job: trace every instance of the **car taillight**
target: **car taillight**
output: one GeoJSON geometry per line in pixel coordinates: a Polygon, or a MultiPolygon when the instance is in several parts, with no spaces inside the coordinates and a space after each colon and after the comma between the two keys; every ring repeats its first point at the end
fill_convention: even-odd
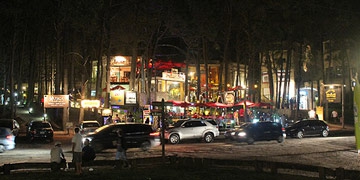
{"type": "Polygon", "coordinates": [[[285,132],[285,128],[283,127],[282,126],[282,131],[285,132]]]}
{"type": "Polygon", "coordinates": [[[160,136],[160,132],[153,132],[149,134],[151,135],[149,136],[160,136]]]}
{"type": "Polygon", "coordinates": [[[13,136],[14,135],[9,134],[11,135],[7,135],[6,138],[7,139],[11,140],[13,136]]]}

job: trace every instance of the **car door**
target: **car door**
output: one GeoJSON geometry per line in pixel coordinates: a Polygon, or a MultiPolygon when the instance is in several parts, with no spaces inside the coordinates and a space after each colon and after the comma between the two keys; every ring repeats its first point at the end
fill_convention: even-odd
{"type": "Polygon", "coordinates": [[[249,130],[252,137],[256,140],[263,140],[265,136],[265,131],[263,130],[265,130],[263,126],[263,123],[256,123],[258,124],[253,124],[249,130]]]}
{"type": "Polygon", "coordinates": [[[181,135],[182,136],[181,139],[190,139],[195,137],[194,133],[195,133],[196,126],[195,122],[197,121],[189,121],[185,122],[180,128],[182,129],[180,129],[181,135]]]}
{"type": "Polygon", "coordinates": [[[307,121],[304,121],[302,126],[304,131],[304,134],[307,135],[313,135],[315,131],[315,129],[309,120],[305,120],[307,121]]]}
{"type": "Polygon", "coordinates": [[[101,138],[97,140],[101,141],[101,145],[102,143],[106,149],[107,148],[116,147],[116,143],[113,143],[117,141],[118,135],[117,137],[117,132],[120,127],[115,126],[111,126],[113,127],[110,127],[101,134],[101,138]]]}
{"type": "Polygon", "coordinates": [[[262,123],[260,127],[261,127],[261,130],[258,131],[261,132],[259,136],[260,139],[258,140],[269,140],[273,138],[272,135],[272,133],[271,122],[264,122],[266,123],[262,123]]]}
{"type": "Polygon", "coordinates": [[[315,135],[319,135],[322,134],[322,130],[324,129],[323,127],[323,123],[317,120],[313,120],[312,125],[313,123],[314,130],[313,134],[315,135]]]}
{"type": "Polygon", "coordinates": [[[192,125],[193,125],[193,138],[201,138],[206,130],[212,127],[208,127],[204,121],[202,120],[196,120],[198,121],[194,121],[192,125]]]}

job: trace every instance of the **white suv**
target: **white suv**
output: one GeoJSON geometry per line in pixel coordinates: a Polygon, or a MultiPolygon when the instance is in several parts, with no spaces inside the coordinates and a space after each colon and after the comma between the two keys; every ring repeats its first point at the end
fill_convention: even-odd
{"type": "Polygon", "coordinates": [[[202,139],[207,143],[209,143],[213,141],[215,137],[218,137],[220,133],[217,126],[212,124],[207,120],[199,119],[191,119],[189,120],[181,120],[172,127],[170,128],[165,131],[165,139],[169,141],[172,144],[176,144],[180,142],[180,140],[191,139],[202,139]]]}

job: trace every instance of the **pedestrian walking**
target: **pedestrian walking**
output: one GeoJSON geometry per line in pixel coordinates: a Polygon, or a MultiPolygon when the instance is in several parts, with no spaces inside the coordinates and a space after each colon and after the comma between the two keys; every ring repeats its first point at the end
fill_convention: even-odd
{"type": "Polygon", "coordinates": [[[82,141],[82,137],[79,132],[81,130],[77,127],[74,129],[75,133],[72,139],[72,148],[73,158],[72,160],[74,164],[75,162],[75,172],[77,175],[81,175],[82,173],[82,145],[83,147],[82,141]]]}
{"type": "Polygon", "coordinates": [[[116,143],[117,149],[115,160],[122,160],[123,162],[123,167],[127,168],[128,166],[129,168],[129,164],[128,162],[126,153],[127,147],[126,147],[124,134],[122,130],[123,129],[118,129],[117,132],[117,139],[116,143]]]}

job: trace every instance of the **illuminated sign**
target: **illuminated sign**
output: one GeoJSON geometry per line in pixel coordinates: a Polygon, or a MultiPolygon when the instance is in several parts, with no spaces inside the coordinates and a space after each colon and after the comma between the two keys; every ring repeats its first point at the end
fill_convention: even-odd
{"type": "Polygon", "coordinates": [[[127,91],[125,96],[126,104],[135,104],[137,103],[137,99],[136,92],[131,91],[127,91]]]}
{"type": "Polygon", "coordinates": [[[98,100],[82,100],[81,103],[81,107],[86,108],[99,108],[100,106],[100,101],[98,100]]]}
{"type": "Polygon", "coordinates": [[[65,108],[69,107],[69,95],[44,95],[44,108],[65,108]]]}
{"type": "Polygon", "coordinates": [[[327,102],[332,103],[340,103],[341,101],[341,88],[340,86],[336,86],[334,87],[325,87],[325,98],[327,102]]]}
{"type": "Polygon", "coordinates": [[[111,105],[122,105],[126,104],[124,102],[124,90],[114,90],[116,91],[111,91],[110,94],[110,101],[111,105]]]}
{"type": "Polygon", "coordinates": [[[162,79],[165,80],[180,81],[184,82],[185,80],[185,74],[181,72],[178,72],[177,69],[172,69],[172,71],[170,72],[162,72],[162,79]]]}

